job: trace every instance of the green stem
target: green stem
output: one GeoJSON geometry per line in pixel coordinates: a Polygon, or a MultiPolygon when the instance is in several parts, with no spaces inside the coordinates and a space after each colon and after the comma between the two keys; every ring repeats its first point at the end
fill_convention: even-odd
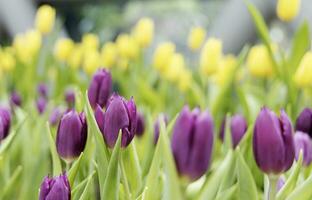
{"type": "Polygon", "coordinates": [[[277,191],[277,183],[279,176],[269,175],[269,185],[268,194],[266,196],[267,200],[275,200],[276,195],[277,191]]]}
{"type": "Polygon", "coordinates": [[[131,200],[131,195],[127,179],[125,169],[124,164],[122,159],[120,159],[120,160],[121,176],[123,185],[125,190],[126,198],[127,200],[131,200]]]}

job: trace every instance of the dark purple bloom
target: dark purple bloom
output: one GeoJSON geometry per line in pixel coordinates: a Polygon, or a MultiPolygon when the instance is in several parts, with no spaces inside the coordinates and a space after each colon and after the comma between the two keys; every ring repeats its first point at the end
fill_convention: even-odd
{"type": "MultiPolygon", "coordinates": [[[[242,138],[246,132],[247,130],[247,123],[245,119],[242,115],[237,114],[230,118],[230,127],[231,137],[233,145],[233,148],[235,148],[239,143],[242,138]]],[[[222,141],[224,140],[225,128],[226,118],[224,118],[221,125],[220,134],[219,136],[222,141]]]]}
{"type": "Polygon", "coordinates": [[[136,135],[141,136],[142,136],[145,130],[145,122],[144,117],[142,113],[138,112],[137,115],[137,120],[136,131],[136,135]]]}
{"type": "Polygon", "coordinates": [[[40,97],[42,97],[47,98],[48,94],[48,88],[46,84],[42,83],[38,85],[37,90],[40,97]]]}
{"type": "Polygon", "coordinates": [[[201,113],[199,109],[192,110],[191,112],[188,106],[185,106],[178,117],[174,127],[171,145],[177,168],[180,175],[189,177],[191,180],[195,180],[202,176],[207,170],[209,166],[210,162],[213,145],[213,123],[212,119],[210,115],[207,111],[201,113]]]}
{"type": "Polygon", "coordinates": [[[66,89],[65,96],[65,100],[69,108],[73,108],[75,105],[75,94],[74,90],[68,89],[67,91],[66,89]]]}
{"type": "Polygon", "coordinates": [[[10,103],[12,107],[17,106],[19,107],[19,105],[20,107],[22,102],[20,94],[18,92],[14,91],[11,93],[10,99],[10,103]]]}
{"type": "Polygon", "coordinates": [[[7,137],[9,133],[11,124],[11,114],[9,110],[5,108],[1,107],[0,110],[0,141],[1,141],[7,137]]]}
{"type": "Polygon", "coordinates": [[[296,131],[299,131],[307,133],[312,137],[312,109],[308,108],[305,108],[299,115],[296,121],[296,131]]]}
{"type": "Polygon", "coordinates": [[[64,174],[57,177],[51,178],[49,176],[45,177],[40,187],[39,198],[39,200],[70,200],[71,198],[71,190],[69,182],[66,174],[64,172],[64,174]]]}
{"type": "Polygon", "coordinates": [[[91,105],[93,109],[95,109],[97,104],[99,104],[102,109],[105,106],[112,91],[112,79],[111,75],[109,71],[104,69],[99,69],[94,75],[91,81],[88,91],[88,96],[90,104],[91,105]]]}
{"type": "Polygon", "coordinates": [[[45,111],[46,107],[47,101],[44,97],[39,97],[36,102],[37,109],[39,113],[40,114],[41,114],[45,111]]]}
{"type": "Polygon", "coordinates": [[[157,143],[159,137],[160,131],[160,121],[162,117],[164,121],[166,126],[168,125],[168,116],[165,114],[161,114],[156,120],[154,124],[154,144],[158,144],[157,143]]]}
{"type": "Polygon", "coordinates": [[[87,138],[87,124],[84,113],[82,113],[78,114],[75,110],[71,110],[62,117],[58,127],[56,139],[56,145],[58,154],[66,161],[69,162],[78,157],[83,150],[84,150],[87,138]]]}
{"type": "Polygon", "coordinates": [[[55,107],[51,113],[49,120],[50,124],[53,126],[57,125],[59,122],[63,114],[62,110],[60,109],[62,108],[56,107],[56,109],[55,107]]]}
{"type": "Polygon", "coordinates": [[[295,157],[297,161],[299,157],[300,150],[302,150],[303,154],[303,164],[306,166],[310,165],[310,164],[312,161],[312,142],[310,138],[307,134],[303,132],[297,131],[294,136],[295,153],[295,157]]]}
{"type": "Polygon", "coordinates": [[[280,176],[278,179],[277,184],[277,191],[281,190],[283,186],[284,186],[286,181],[284,176],[280,176]]]}
{"type": "Polygon", "coordinates": [[[265,107],[263,107],[258,115],[255,123],[253,139],[253,151],[256,162],[259,168],[264,172],[268,174],[279,174],[288,170],[291,166],[293,162],[295,155],[294,141],[292,134],[292,126],[290,121],[286,113],[282,110],[279,118],[275,113],[265,107]]]}
{"type": "Polygon", "coordinates": [[[111,148],[113,148],[115,144],[118,137],[119,130],[122,130],[122,136],[121,143],[122,147],[126,147],[132,140],[136,131],[137,121],[136,123],[137,117],[137,113],[136,106],[132,97],[128,102],[122,97],[116,94],[113,94],[108,102],[105,114],[103,112],[100,106],[97,107],[95,113],[95,117],[101,131],[102,131],[106,144],[111,148]]]}

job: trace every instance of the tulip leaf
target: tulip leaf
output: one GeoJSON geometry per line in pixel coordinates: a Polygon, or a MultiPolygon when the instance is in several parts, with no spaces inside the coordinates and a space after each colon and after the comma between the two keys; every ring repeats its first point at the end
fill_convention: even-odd
{"type": "Polygon", "coordinates": [[[97,164],[99,165],[98,170],[98,176],[100,188],[100,192],[103,192],[104,188],[104,182],[106,177],[108,164],[109,156],[101,131],[100,131],[94,116],[93,111],[89,102],[87,93],[86,91],[85,97],[87,116],[86,114],[88,124],[89,134],[91,133],[94,137],[94,138],[96,145],[96,156],[97,164]]]}
{"type": "Polygon", "coordinates": [[[310,174],[310,176],[301,184],[294,189],[294,191],[292,191],[286,199],[287,200],[310,200],[312,197],[312,189],[311,191],[312,183],[312,174],[310,174]]]}
{"type": "Polygon", "coordinates": [[[53,139],[49,124],[49,122],[46,123],[47,134],[49,142],[51,155],[52,155],[53,171],[53,176],[54,176],[58,175],[62,173],[62,169],[61,162],[58,155],[56,148],[56,145],[54,139],[53,139]]]}
{"type": "Polygon", "coordinates": [[[229,150],[229,151],[219,167],[210,175],[206,181],[197,199],[200,200],[213,200],[216,198],[220,185],[221,184],[223,179],[226,178],[223,176],[229,172],[227,171],[232,171],[235,165],[235,159],[234,154],[232,150],[229,150]]]}
{"type": "Polygon", "coordinates": [[[237,194],[238,186],[237,184],[236,184],[232,186],[226,190],[222,191],[224,192],[219,193],[216,199],[217,200],[229,200],[236,199],[233,197],[237,194]]]}
{"type": "Polygon", "coordinates": [[[82,153],[84,152],[82,152],[79,157],[74,163],[68,172],[68,176],[69,182],[71,186],[74,184],[75,178],[78,172],[80,165],[82,159],[84,154],[82,153]]]}
{"type": "Polygon", "coordinates": [[[0,193],[0,199],[5,199],[7,196],[8,195],[12,192],[16,192],[16,186],[18,178],[21,174],[22,170],[22,166],[18,166],[15,170],[13,174],[10,178],[5,184],[3,187],[3,188],[0,193]]]}
{"type": "Polygon", "coordinates": [[[146,194],[145,196],[147,189],[147,188],[146,186],[143,190],[143,192],[135,199],[138,200],[145,200],[146,198],[145,199],[146,194]]]}
{"type": "Polygon", "coordinates": [[[164,120],[160,120],[160,132],[159,141],[162,151],[163,161],[166,177],[165,182],[164,195],[164,199],[182,199],[182,196],[179,183],[179,179],[176,168],[175,163],[171,149],[169,141],[167,132],[165,127],[165,123],[164,120]]]}
{"type": "Polygon", "coordinates": [[[130,186],[131,190],[134,195],[138,194],[138,193],[142,186],[142,173],[135,145],[135,140],[133,140],[129,145],[122,153],[122,159],[123,163],[127,163],[124,167],[130,186]]]}
{"type": "Polygon", "coordinates": [[[256,200],[258,199],[257,188],[256,184],[254,180],[251,172],[249,168],[241,154],[239,148],[237,148],[235,152],[237,160],[236,166],[238,182],[238,193],[239,199],[243,200],[247,200],[251,199],[256,200]]]}
{"type": "MultiPolygon", "coordinates": [[[[120,176],[118,163],[119,163],[120,156],[121,140],[121,131],[120,131],[112,153],[108,166],[107,174],[105,180],[103,188],[103,192],[101,195],[101,199],[105,199],[116,200],[118,199],[119,185],[120,176]]],[[[101,170],[99,165],[99,171],[101,170]]]]}
{"type": "Polygon", "coordinates": [[[95,174],[95,171],[87,178],[86,185],[79,199],[80,200],[82,200],[89,199],[88,194],[92,179],[93,179],[93,175],[95,174]]]}

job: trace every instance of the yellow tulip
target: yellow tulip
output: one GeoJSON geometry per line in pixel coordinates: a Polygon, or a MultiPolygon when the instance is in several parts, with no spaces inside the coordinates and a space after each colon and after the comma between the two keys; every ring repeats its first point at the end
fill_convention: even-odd
{"type": "Polygon", "coordinates": [[[140,19],[134,28],[133,32],[133,36],[138,43],[142,48],[144,48],[150,45],[153,39],[154,33],[154,23],[152,19],[148,18],[144,18],[140,19]]]}
{"type": "Polygon", "coordinates": [[[220,86],[223,86],[230,81],[230,79],[233,75],[235,68],[237,64],[237,59],[232,55],[228,55],[221,59],[220,66],[216,74],[215,81],[216,79],[216,83],[220,86]]]}
{"type": "Polygon", "coordinates": [[[156,69],[159,70],[160,73],[164,73],[164,72],[168,67],[172,57],[174,55],[175,51],[175,46],[173,43],[169,42],[166,42],[159,44],[153,56],[153,64],[156,69]]]}
{"type": "Polygon", "coordinates": [[[118,54],[116,45],[112,42],[107,42],[102,48],[101,53],[101,57],[102,63],[104,67],[111,68],[116,62],[116,61],[118,54]]]}
{"type": "Polygon", "coordinates": [[[203,74],[207,75],[211,75],[215,73],[217,70],[219,66],[221,58],[222,58],[222,43],[219,39],[213,38],[211,38],[207,40],[202,49],[200,57],[200,70],[203,74]]]}
{"type": "Polygon", "coordinates": [[[188,70],[184,69],[185,70],[182,70],[179,77],[178,86],[179,90],[181,90],[183,92],[187,91],[191,86],[192,84],[192,72],[188,70]]]}
{"type": "Polygon", "coordinates": [[[297,16],[300,9],[301,0],[278,0],[277,3],[276,11],[278,16],[282,21],[286,21],[287,22],[292,20],[297,16]]]}
{"type": "Polygon", "coordinates": [[[310,86],[312,86],[312,51],[310,51],[306,53],[302,59],[296,72],[294,76],[294,80],[298,87],[302,88],[310,86]]]}
{"type": "Polygon", "coordinates": [[[193,28],[192,28],[189,34],[188,39],[188,45],[190,49],[194,51],[199,49],[202,45],[205,39],[206,33],[205,29],[201,27],[195,27],[193,28]]]}
{"type": "Polygon", "coordinates": [[[42,38],[40,33],[36,30],[30,30],[26,32],[25,37],[27,42],[29,46],[28,49],[33,57],[34,56],[38,53],[38,52],[41,47],[42,43],[42,38]]]}
{"type": "Polygon", "coordinates": [[[97,35],[90,33],[86,33],[88,34],[84,34],[82,38],[82,45],[84,49],[84,51],[97,50],[99,47],[99,39],[97,35]]]}
{"type": "Polygon", "coordinates": [[[91,75],[92,74],[100,67],[100,55],[98,51],[94,50],[86,53],[83,58],[83,68],[87,74],[91,75]]]}
{"type": "Polygon", "coordinates": [[[250,51],[247,58],[247,63],[246,63],[249,70],[252,75],[258,77],[262,77],[262,78],[271,76],[273,73],[273,62],[267,49],[265,45],[261,44],[259,45],[253,46],[250,51]]]}
{"type": "Polygon", "coordinates": [[[175,53],[172,57],[169,63],[169,65],[167,69],[164,74],[166,79],[173,82],[179,81],[178,80],[180,76],[180,73],[184,70],[185,66],[185,63],[183,55],[178,53],[175,53]]]}
{"type": "Polygon", "coordinates": [[[66,61],[70,55],[74,47],[74,43],[71,39],[67,38],[60,38],[62,39],[58,39],[55,45],[54,52],[54,54],[57,60],[62,61],[66,61]]]}
{"type": "Polygon", "coordinates": [[[67,59],[67,62],[69,66],[73,69],[78,69],[80,66],[82,61],[83,53],[83,49],[81,45],[82,44],[76,44],[72,50],[70,54],[67,59]]]}
{"type": "Polygon", "coordinates": [[[7,72],[12,70],[15,66],[16,62],[15,63],[15,58],[14,58],[12,49],[9,47],[6,48],[2,51],[0,51],[0,69],[3,71],[7,72]]]}
{"type": "Polygon", "coordinates": [[[117,38],[116,43],[119,55],[122,57],[129,59],[134,59],[138,57],[139,53],[139,48],[138,44],[134,38],[127,34],[120,34],[117,38]]]}
{"type": "Polygon", "coordinates": [[[49,5],[41,5],[37,11],[35,22],[36,29],[41,33],[43,34],[47,34],[51,32],[53,28],[55,20],[55,17],[56,13],[54,8],[49,5]]]}

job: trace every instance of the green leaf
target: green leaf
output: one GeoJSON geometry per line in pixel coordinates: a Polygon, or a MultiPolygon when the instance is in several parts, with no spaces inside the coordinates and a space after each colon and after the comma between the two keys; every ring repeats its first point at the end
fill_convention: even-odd
{"type": "Polygon", "coordinates": [[[86,186],[86,185],[90,179],[91,178],[92,180],[92,178],[96,172],[97,171],[93,171],[90,175],[80,182],[77,186],[73,187],[71,194],[74,200],[78,199],[82,196],[81,195],[83,192],[86,186]]]}
{"type": "Polygon", "coordinates": [[[224,178],[224,174],[228,174],[228,171],[233,171],[235,164],[234,154],[232,150],[231,151],[230,149],[225,158],[220,165],[210,176],[207,180],[202,189],[199,195],[198,200],[213,200],[215,199],[221,183],[224,178]]]}
{"type": "Polygon", "coordinates": [[[292,43],[292,47],[290,57],[288,63],[290,68],[294,70],[291,71],[297,70],[296,69],[300,62],[302,58],[305,53],[310,47],[309,27],[307,22],[304,22],[299,28],[295,34],[292,43]]]}
{"type": "Polygon", "coordinates": [[[78,172],[82,158],[84,154],[82,153],[84,152],[82,152],[79,157],[74,163],[68,172],[68,176],[69,182],[71,186],[74,184],[75,178],[78,172]]]}
{"type": "Polygon", "coordinates": [[[256,200],[258,199],[257,189],[256,184],[254,180],[251,172],[249,168],[241,154],[239,148],[237,148],[235,152],[237,159],[237,169],[238,187],[238,191],[239,199],[243,200],[247,200],[251,199],[256,200]]]}
{"type": "Polygon", "coordinates": [[[119,163],[120,156],[121,140],[121,132],[119,132],[118,138],[115,144],[115,146],[113,150],[112,155],[110,159],[108,167],[107,176],[106,176],[103,189],[104,189],[102,194],[101,199],[105,199],[116,200],[118,199],[119,185],[120,176],[118,163],[119,163]]]}
{"type": "Polygon", "coordinates": [[[22,166],[18,166],[15,170],[13,174],[10,178],[5,184],[5,186],[1,186],[4,188],[1,191],[0,199],[6,199],[11,192],[16,192],[16,186],[18,178],[20,175],[22,171],[22,166]]]}
{"type": "Polygon", "coordinates": [[[86,185],[79,199],[80,200],[82,200],[89,199],[88,194],[92,179],[93,179],[93,175],[95,174],[95,170],[88,178],[86,184],[86,185]]]}
{"type": "Polygon", "coordinates": [[[225,190],[221,193],[219,193],[216,199],[217,200],[229,200],[236,199],[234,198],[237,193],[238,187],[238,185],[236,184],[234,185],[226,190],[225,190]]]}
{"type": "Polygon", "coordinates": [[[303,183],[296,187],[294,191],[285,199],[288,200],[310,200],[312,197],[312,189],[311,191],[312,183],[312,173],[303,183]]]}
{"type": "Polygon", "coordinates": [[[56,145],[51,133],[50,127],[48,122],[46,122],[46,126],[48,139],[49,141],[50,151],[52,156],[53,170],[53,176],[56,176],[62,173],[62,169],[61,162],[58,155],[56,148],[56,145]]]}

